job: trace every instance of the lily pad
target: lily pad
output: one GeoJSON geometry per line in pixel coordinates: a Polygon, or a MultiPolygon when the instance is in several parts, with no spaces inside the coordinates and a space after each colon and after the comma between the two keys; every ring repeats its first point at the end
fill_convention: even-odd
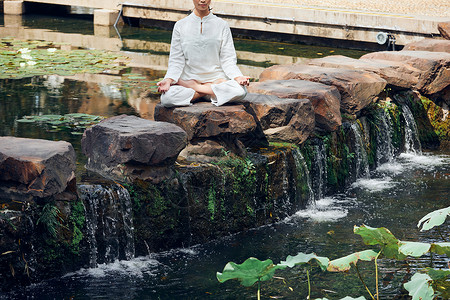
{"type": "Polygon", "coordinates": [[[410,281],[404,284],[405,289],[408,291],[410,296],[412,296],[412,300],[432,300],[434,297],[434,291],[431,285],[432,278],[428,274],[417,273],[412,276],[410,281]]]}
{"type": "Polygon", "coordinates": [[[383,255],[388,258],[392,258],[401,260],[406,258],[406,255],[400,252],[399,251],[399,240],[387,229],[383,227],[379,228],[375,228],[364,225],[360,226],[354,226],[354,233],[359,235],[363,238],[363,242],[367,245],[380,245],[381,249],[383,255]]]}
{"type": "Polygon", "coordinates": [[[317,262],[317,263],[321,268],[324,272],[326,270],[329,262],[329,259],[326,257],[320,257],[318,256],[314,253],[307,254],[299,252],[296,256],[291,256],[289,255],[286,259],[286,261],[282,261],[277,265],[280,269],[283,268],[287,267],[291,268],[295,266],[295,265],[299,265],[306,264],[313,260],[317,262]]]}
{"type": "Polygon", "coordinates": [[[356,265],[359,260],[367,261],[371,261],[377,257],[378,253],[372,250],[367,250],[359,252],[353,253],[344,257],[333,260],[329,262],[327,270],[331,272],[344,272],[348,271],[351,267],[351,264],[356,265]]]}
{"type": "Polygon", "coordinates": [[[413,242],[399,241],[399,252],[403,253],[403,254],[408,256],[419,257],[423,255],[429,251],[431,247],[431,244],[427,243],[417,242],[413,242]]]}
{"type": "Polygon", "coordinates": [[[126,68],[118,63],[118,59],[124,59],[125,57],[120,55],[98,50],[77,49],[66,51],[60,49],[60,46],[55,43],[40,41],[26,41],[6,38],[0,39],[0,61],[2,65],[2,72],[0,78],[22,78],[48,74],[53,74],[67,76],[85,72],[94,73],[99,73],[111,69],[126,68]]]}
{"type": "Polygon", "coordinates": [[[424,216],[418,223],[417,226],[419,229],[422,225],[422,227],[421,231],[425,231],[430,229],[436,226],[438,226],[444,223],[448,215],[450,215],[450,205],[449,207],[433,211],[424,216]]]}
{"type": "Polygon", "coordinates": [[[233,262],[228,262],[224,268],[222,273],[217,272],[217,277],[218,281],[222,283],[230,279],[236,279],[240,281],[243,286],[252,286],[255,282],[262,281],[270,280],[273,276],[275,271],[278,269],[276,265],[274,265],[272,260],[268,259],[264,261],[261,261],[256,258],[251,257],[246,260],[241,264],[237,264],[233,262]]]}

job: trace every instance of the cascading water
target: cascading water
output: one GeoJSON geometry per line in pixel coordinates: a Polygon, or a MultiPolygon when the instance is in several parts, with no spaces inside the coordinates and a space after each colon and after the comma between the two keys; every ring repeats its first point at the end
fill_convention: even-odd
{"type": "Polygon", "coordinates": [[[405,151],[407,153],[413,153],[420,154],[422,153],[421,144],[418,137],[418,131],[416,123],[413,115],[411,111],[407,105],[401,105],[402,111],[405,122],[405,141],[404,139],[405,151]]]}
{"type": "Polygon", "coordinates": [[[383,109],[377,111],[377,118],[378,122],[377,125],[376,144],[377,142],[376,149],[376,165],[379,166],[384,163],[392,161],[394,157],[395,152],[394,147],[392,141],[392,121],[390,116],[388,112],[383,109]]]}
{"type": "Polygon", "coordinates": [[[354,149],[355,153],[355,164],[356,179],[370,176],[369,175],[369,165],[367,152],[364,144],[362,136],[360,126],[356,123],[351,124],[351,129],[354,135],[355,139],[355,145],[354,149]]]}
{"type": "MultiPolygon", "coordinates": [[[[305,178],[305,183],[308,190],[307,192],[308,194],[308,204],[314,203],[315,197],[314,192],[312,188],[311,180],[309,174],[306,162],[303,156],[298,148],[294,148],[292,152],[293,157],[295,162],[295,165],[297,173],[297,189],[299,188],[298,187],[301,183],[301,178],[305,178]]],[[[297,191],[297,195],[302,194],[297,191]]]]}
{"type": "Polygon", "coordinates": [[[85,207],[87,239],[90,249],[89,259],[90,267],[95,267],[100,263],[108,263],[120,259],[132,259],[135,253],[134,244],[132,210],[130,195],[126,189],[119,185],[115,184],[110,186],[96,185],[79,185],[79,193],[85,207]]]}
{"type": "Polygon", "coordinates": [[[313,160],[311,165],[311,169],[310,176],[312,180],[311,181],[312,188],[315,200],[322,199],[326,193],[327,172],[326,153],[325,147],[323,141],[319,140],[317,145],[313,146],[314,153],[313,154],[313,160]]]}

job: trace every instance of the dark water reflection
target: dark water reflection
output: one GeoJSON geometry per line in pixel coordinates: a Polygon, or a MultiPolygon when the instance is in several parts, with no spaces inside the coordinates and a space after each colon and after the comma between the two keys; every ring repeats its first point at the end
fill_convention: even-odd
{"type": "MultiPolygon", "coordinates": [[[[407,155],[374,173],[371,180],[360,181],[344,194],[319,200],[317,206],[301,212],[284,222],[248,231],[202,245],[160,253],[85,270],[16,291],[12,294],[0,295],[1,299],[242,299],[256,298],[256,287],[244,288],[233,280],[220,285],[214,276],[229,261],[241,262],[251,256],[261,259],[271,258],[275,263],[299,252],[314,252],[319,255],[334,258],[365,249],[360,237],[353,234],[353,225],[366,224],[375,227],[386,226],[400,239],[430,241],[441,240],[435,231],[420,233],[416,227],[417,221],[428,212],[450,205],[450,157],[435,153],[422,156],[407,155]]],[[[83,171],[84,157],[80,153],[80,136],[65,132],[54,132],[44,125],[20,124],[14,121],[26,115],[84,113],[108,117],[125,113],[152,119],[154,107],[159,100],[157,96],[148,94],[145,90],[121,87],[114,81],[121,78],[120,74],[83,75],[72,77],[50,76],[25,79],[0,81],[0,135],[70,141],[78,151],[79,173],[83,171]]],[[[25,16],[18,27],[0,27],[0,37],[16,34],[18,38],[25,38],[70,41],[76,46],[99,46],[106,50],[129,51],[134,65],[145,65],[153,68],[132,68],[122,72],[143,74],[149,80],[162,77],[167,60],[168,32],[145,29],[125,28],[121,30],[122,41],[113,32],[110,36],[98,35],[90,20],[25,16]]],[[[267,43],[237,40],[236,45],[241,62],[247,62],[246,69],[260,71],[258,64],[296,62],[299,51],[306,51],[304,46],[276,43],[267,43]]],[[[316,268],[311,271],[313,298],[325,297],[336,299],[349,295],[354,297],[366,294],[353,270],[347,274],[322,273],[316,268]]],[[[382,299],[391,299],[401,291],[401,283],[416,270],[429,265],[429,258],[396,263],[384,259],[381,263],[381,287],[382,299]]],[[[306,274],[301,268],[276,273],[285,280],[275,279],[263,285],[263,300],[273,296],[288,299],[305,299],[307,294],[306,274]]],[[[302,57],[319,57],[327,53],[351,55],[326,48],[312,48],[302,57]]],[[[370,289],[374,290],[374,270],[372,264],[361,264],[370,289]]],[[[435,257],[434,267],[445,267],[449,258],[435,257]]],[[[444,235],[450,235],[448,222],[442,228],[444,235]]]]}

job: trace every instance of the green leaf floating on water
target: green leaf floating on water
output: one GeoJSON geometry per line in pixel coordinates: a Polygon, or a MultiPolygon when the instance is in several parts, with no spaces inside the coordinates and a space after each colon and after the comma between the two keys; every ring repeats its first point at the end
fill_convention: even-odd
{"type": "Polygon", "coordinates": [[[241,264],[237,264],[233,262],[228,262],[224,268],[222,273],[217,272],[217,277],[218,281],[222,283],[230,279],[236,279],[240,281],[243,286],[252,286],[256,282],[269,280],[273,277],[274,273],[278,268],[276,265],[274,265],[272,260],[268,259],[264,261],[261,261],[256,258],[251,257],[246,260],[241,264]]]}
{"type": "Polygon", "coordinates": [[[320,257],[318,256],[314,253],[307,254],[299,252],[296,256],[291,256],[289,255],[286,259],[286,261],[282,261],[276,266],[281,269],[287,267],[291,268],[297,265],[307,264],[308,263],[312,260],[316,261],[324,272],[327,268],[329,261],[330,260],[326,257],[320,257]]]}
{"type": "Polygon", "coordinates": [[[327,270],[331,272],[344,272],[348,271],[351,267],[351,264],[356,265],[359,260],[366,261],[370,261],[376,258],[378,254],[379,253],[372,250],[366,250],[359,252],[353,253],[344,257],[333,260],[329,262],[327,270]]]}
{"type": "Polygon", "coordinates": [[[399,252],[399,240],[387,229],[383,227],[379,228],[373,228],[369,226],[363,225],[361,226],[354,226],[354,233],[359,235],[363,238],[363,242],[367,245],[380,245],[382,253],[386,258],[392,258],[401,260],[407,258],[403,253],[399,252]]]}
{"type": "Polygon", "coordinates": [[[422,225],[422,229],[419,231],[426,231],[436,226],[438,226],[444,223],[448,215],[450,215],[450,205],[449,207],[433,211],[424,216],[418,223],[417,226],[419,229],[422,225]]]}
{"type": "Polygon", "coordinates": [[[431,285],[432,278],[428,274],[417,273],[412,276],[410,281],[404,284],[405,289],[408,291],[410,296],[412,296],[412,300],[430,300],[434,298],[434,291],[431,285]]]}
{"type": "Polygon", "coordinates": [[[83,131],[88,126],[96,124],[105,118],[100,116],[79,113],[71,113],[73,114],[57,115],[51,115],[29,116],[25,116],[21,119],[17,120],[17,122],[22,123],[36,123],[45,124],[51,126],[51,132],[58,131],[64,129],[70,129],[72,134],[78,135],[83,133],[79,131],[83,131]]]}
{"type": "Polygon", "coordinates": [[[2,38],[0,41],[0,63],[2,66],[2,71],[0,74],[0,79],[11,78],[16,79],[41,75],[50,74],[65,76],[73,75],[79,73],[100,73],[106,70],[119,69],[126,68],[118,63],[118,60],[122,60],[126,58],[118,54],[114,54],[99,50],[76,49],[74,50],[61,50],[59,45],[50,42],[36,41],[25,41],[8,38],[2,38]]]}

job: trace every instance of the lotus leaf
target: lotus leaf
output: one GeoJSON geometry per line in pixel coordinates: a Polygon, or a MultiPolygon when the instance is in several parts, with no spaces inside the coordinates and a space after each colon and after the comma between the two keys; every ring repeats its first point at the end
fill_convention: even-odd
{"type": "Polygon", "coordinates": [[[431,285],[432,278],[428,274],[417,273],[412,276],[410,281],[404,284],[405,289],[408,291],[410,296],[412,296],[412,300],[430,300],[434,298],[434,291],[431,285]]]}
{"type": "Polygon", "coordinates": [[[126,66],[119,66],[116,60],[124,58],[123,56],[95,50],[87,50],[81,49],[68,51],[60,50],[56,43],[37,41],[23,41],[6,38],[0,39],[0,62],[3,68],[0,78],[21,78],[30,77],[38,75],[51,74],[66,76],[84,72],[99,73],[109,69],[122,69],[126,66]]]}
{"type": "Polygon", "coordinates": [[[429,251],[431,247],[431,244],[427,243],[415,242],[399,241],[399,251],[403,254],[408,256],[419,257],[423,255],[429,251]]]}
{"type": "Polygon", "coordinates": [[[387,258],[404,259],[407,257],[403,253],[399,252],[399,246],[398,244],[399,240],[387,229],[383,227],[377,228],[369,227],[371,226],[362,225],[360,226],[355,226],[353,230],[354,233],[358,234],[362,237],[363,241],[366,245],[380,245],[382,254],[387,258]]]}
{"type": "Polygon", "coordinates": [[[291,268],[295,266],[296,265],[309,263],[311,260],[315,260],[324,272],[326,270],[329,262],[329,259],[326,257],[320,257],[318,256],[314,253],[307,254],[299,252],[296,256],[291,256],[289,255],[286,259],[286,261],[282,261],[277,265],[280,269],[288,267],[291,268]]]}
{"type": "Polygon", "coordinates": [[[446,256],[450,257],[450,243],[448,242],[443,242],[441,243],[433,243],[431,246],[431,250],[429,251],[442,255],[448,255],[446,256]]]}
{"type": "Polygon", "coordinates": [[[450,270],[441,270],[437,269],[427,268],[427,273],[431,278],[433,280],[439,280],[444,279],[449,276],[450,276],[450,270]]]}
{"type": "Polygon", "coordinates": [[[421,231],[425,231],[430,229],[436,226],[438,226],[444,223],[448,215],[450,215],[450,205],[449,207],[433,211],[424,216],[418,223],[417,226],[419,229],[422,225],[422,227],[421,231]]]}
{"type": "Polygon", "coordinates": [[[264,261],[261,261],[256,258],[251,257],[246,260],[241,264],[237,264],[233,262],[228,262],[224,268],[222,273],[217,272],[217,277],[218,281],[222,283],[230,279],[236,279],[240,281],[243,286],[252,286],[255,282],[268,280],[272,278],[274,274],[274,272],[278,269],[276,265],[274,265],[272,260],[268,259],[264,261]]]}
{"type": "Polygon", "coordinates": [[[354,253],[341,258],[336,259],[329,262],[327,270],[331,272],[344,272],[348,271],[351,267],[351,264],[356,265],[359,260],[367,261],[371,261],[377,257],[378,253],[372,250],[365,250],[363,251],[354,253]]]}

